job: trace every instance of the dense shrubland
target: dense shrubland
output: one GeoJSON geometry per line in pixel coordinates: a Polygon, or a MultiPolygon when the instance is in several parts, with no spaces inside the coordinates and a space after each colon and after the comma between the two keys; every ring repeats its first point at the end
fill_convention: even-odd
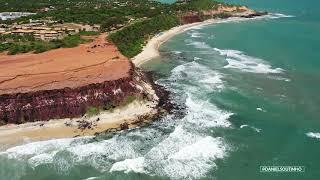
{"type": "MultiPolygon", "coordinates": [[[[1,35],[0,38],[0,52],[8,51],[8,54],[12,55],[20,53],[25,53],[30,52],[39,53],[47,51],[52,49],[63,48],[68,48],[75,47],[82,43],[84,43],[88,41],[81,38],[80,32],[79,34],[71,35],[67,36],[62,39],[54,40],[48,42],[46,41],[36,40],[31,36],[6,35],[1,35]]],[[[82,32],[85,34],[92,34],[90,33],[86,33],[82,32]]]]}
{"type": "MultiPolygon", "coordinates": [[[[90,24],[101,24],[100,32],[108,32],[113,31],[109,38],[119,49],[126,57],[132,57],[136,55],[141,51],[143,46],[148,38],[162,31],[167,30],[179,24],[179,15],[188,12],[200,12],[201,10],[214,9],[218,7],[219,2],[211,0],[181,0],[171,4],[163,4],[155,1],[143,0],[92,0],[88,1],[82,0],[23,0],[0,0],[0,3],[5,5],[0,7],[0,11],[18,11],[37,12],[37,14],[31,16],[18,18],[14,20],[3,21],[8,24],[15,23],[25,23],[32,19],[48,19],[55,20],[59,22],[70,22],[90,24]],[[42,11],[45,7],[49,11],[42,11]]],[[[10,54],[23,53],[33,51],[37,53],[52,49],[63,47],[73,47],[85,41],[78,35],[69,36],[61,40],[57,40],[48,42],[38,41],[30,39],[24,39],[27,37],[20,37],[12,41],[3,41],[0,36],[0,42],[6,42],[0,44],[0,52],[8,50],[10,54]]]]}
{"type": "Polygon", "coordinates": [[[128,26],[110,35],[109,38],[112,42],[114,42],[122,53],[123,54],[128,57],[132,57],[138,54],[142,49],[145,41],[150,37],[162,31],[167,30],[177,25],[178,25],[179,22],[177,17],[172,15],[160,15],[141,22],[138,22],[128,26]]]}

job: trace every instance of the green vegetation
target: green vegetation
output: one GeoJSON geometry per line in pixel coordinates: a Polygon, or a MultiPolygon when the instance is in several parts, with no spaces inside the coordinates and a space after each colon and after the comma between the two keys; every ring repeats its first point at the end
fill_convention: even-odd
{"type": "Polygon", "coordinates": [[[92,0],[88,1],[82,0],[23,0],[25,1],[17,0],[0,0],[0,12],[10,11],[31,12],[38,13],[35,15],[19,18],[15,20],[0,21],[0,25],[2,23],[10,24],[14,22],[24,23],[29,22],[29,19],[49,19],[61,22],[70,22],[91,24],[98,24],[102,25],[102,31],[108,31],[113,27],[127,23],[133,19],[138,19],[146,17],[151,18],[161,14],[172,15],[188,11],[196,11],[216,8],[219,2],[211,0],[184,0],[171,4],[164,4],[156,1],[144,0],[119,0],[115,1],[109,0],[92,0]]]}
{"type": "Polygon", "coordinates": [[[118,27],[123,26],[123,24],[126,24],[127,20],[125,17],[112,17],[107,19],[103,21],[102,22],[100,28],[100,30],[104,32],[109,31],[110,31],[117,28],[118,27]]]}
{"type": "MultiPolygon", "coordinates": [[[[109,0],[92,0],[88,1],[82,0],[27,0],[23,1],[19,0],[0,0],[0,4],[5,5],[0,7],[0,11],[18,11],[35,12],[38,14],[26,17],[22,17],[14,20],[2,21],[7,24],[14,23],[20,24],[29,22],[29,19],[40,20],[48,19],[60,22],[69,22],[91,24],[100,24],[100,32],[114,32],[108,37],[126,57],[133,57],[139,53],[147,40],[152,36],[178,25],[184,13],[189,12],[198,13],[201,19],[209,18],[200,13],[203,10],[213,10],[218,8],[218,5],[224,3],[213,0],[180,0],[172,4],[164,4],[156,1],[144,0],[119,0],[115,1],[109,0]]],[[[0,44],[0,51],[8,50],[10,54],[13,54],[33,51],[37,53],[61,47],[73,47],[84,42],[78,35],[95,35],[95,33],[89,32],[81,32],[77,35],[64,38],[66,39],[47,42],[42,42],[31,40],[26,41],[24,40],[4,41],[10,43],[4,44],[0,44]]],[[[228,17],[228,14],[219,14],[214,17],[228,17]]]]}
{"type": "Polygon", "coordinates": [[[135,96],[127,96],[124,102],[124,105],[126,105],[131,103],[135,101],[136,99],[137,101],[137,97],[135,96]]]}
{"type": "Polygon", "coordinates": [[[144,21],[135,23],[126,27],[121,30],[114,33],[109,36],[109,39],[116,44],[116,45],[123,55],[127,56],[128,57],[133,57],[139,53],[140,53],[143,47],[145,41],[149,38],[161,32],[162,31],[167,30],[179,24],[178,18],[176,16],[170,15],[161,15],[146,20],[144,21]]]}
{"type": "Polygon", "coordinates": [[[183,1],[179,1],[173,4],[174,9],[177,11],[177,10],[182,11],[196,11],[212,9],[216,9],[218,4],[222,4],[223,3],[211,0],[181,0],[183,1]]]}
{"type": "Polygon", "coordinates": [[[33,36],[31,35],[27,35],[23,36],[19,35],[0,35],[0,42],[16,41],[33,41],[35,40],[33,36]]]}
{"type": "Polygon", "coordinates": [[[97,115],[102,111],[108,111],[112,112],[116,107],[123,107],[127,105],[132,103],[137,100],[141,100],[140,98],[132,95],[125,97],[123,101],[118,104],[109,104],[102,106],[91,106],[87,108],[86,114],[89,116],[93,116],[97,115]]]}
{"type": "Polygon", "coordinates": [[[48,42],[46,41],[36,40],[32,37],[27,36],[7,35],[0,35],[0,52],[8,51],[8,54],[12,55],[20,53],[25,53],[30,52],[39,53],[47,51],[52,49],[63,48],[69,48],[78,46],[78,45],[89,41],[81,38],[80,34],[92,35],[92,33],[88,33],[81,32],[81,33],[73,35],[66,36],[66,37],[62,39],[54,40],[48,42]]]}
{"type": "Polygon", "coordinates": [[[0,12],[13,11],[35,12],[38,14],[19,18],[15,20],[4,21],[8,24],[15,22],[27,22],[31,19],[44,19],[48,18],[63,22],[70,22],[92,24],[100,24],[113,25],[122,24],[129,21],[131,18],[136,19],[146,17],[152,17],[164,12],[168,13],[170,9],[168,4],[163,4],[155,1],[143,0],[119,0],[115,1],[107,0],[92,0],[88,1],[82,0],[29,0],[0,0],[0,12]]]}
{"type": "Polygon", "coordinates": [[[100,108],[94,107],[88,107],[87,110],[86,114],[89,116],[94,116],[99,114],[100,112],[100,108]]]}

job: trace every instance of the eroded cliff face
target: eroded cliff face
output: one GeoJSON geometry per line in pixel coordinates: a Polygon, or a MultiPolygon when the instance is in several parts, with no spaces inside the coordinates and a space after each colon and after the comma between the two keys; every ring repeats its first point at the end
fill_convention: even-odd
{"type": "Polygon", "coordinates": [[[258,12],[250,9],[244,6],[239,6],[241,7],[235,6],[219,6],[218,8],[213,10],[197,11],[193,11],[185,13],[180,16],[180,23],[183,24],[187,24],[191,23],[200,22],[209,19],[220,18],[237,17],[250,18],[258,16],[260,16],[268,14],[267,12],[258,12]]]}
{"type": "Polygon", "coordinates": [[[133,96],[143,98],[154,99],[147,88],[149,84],[148,78],[141,72],[132,65],[128,76],[116,80],[108,81],[101,83],[97,83],[75,88],[66,88],[60,89],[39,91],[26,93],[6,94],[0,96],[0,124],[4,124],[13,123],[18,124],[27,122],[42,121],[46,121],[51,119],[70,118],[79,117],[85,114],[88,108],[93,106],[98,107],[112,107],[124,102],[129,96],[133,96]]]}

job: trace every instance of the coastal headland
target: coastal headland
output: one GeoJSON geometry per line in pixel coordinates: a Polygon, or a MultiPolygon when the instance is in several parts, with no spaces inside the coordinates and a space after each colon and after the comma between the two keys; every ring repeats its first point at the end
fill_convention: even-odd
{"type": "Polygon", "coordinates": [[[162,28],[154,26],[154,21],[150,20],[136,22],[112,31],[109,36],[105,33],[95,37],[93,41],[71,48],[60,48],[37,54],[29,53],[14,55],[9,55],[5,53],[0,54],[0,125],[0,144],[13,144],[22,143],[29,140],[42,140],[56,138],[94,135],[103,132],[113,132],[134,127],[151,120],[165,109],[168,94],[164,89],[156,85],[148,75],[138,68],[141,64],[159,55],[159,48],[161,44],[175,35],[195,26],[210,24],[226,18],[250,18],[267,14],[254,11],[242,6],[227,6],[214,3],[214,9],[207,9],[199,11],[190,10],[170,16],[161,16],[157,18],[165,20],[162,28]],[[135,26],[151,26],[151,30],[145,34],[134,36],[125,34],[129,31],[136,31],[135,26]]]}
{"type": "Polygon", "coordinates": [[[106,41],[106,34],[101,34],[93,42],[72,48],[54,50],[39,54],[24,54],[12,56],[1,54],[0,73],[1,80],[0,87],[0,115],[1,123],[5,125],[0,128],[1,141],[20,142],[25,138],[42,139],[65,137],[72,137],[80,135],[92,135],[110,128],[116,128],[124,129],[138,122],[142,116],[146,117],[155,115],[158,98],[151,85],[150,79],[132,64],[129,59],[123,56],[112,43],[106,41]]]}
{"type": "Polygon", "coordinates": [[[189,29],[193,27],[207,25],[211,24],[218,23],[227,19],[253,18],[263,16],[269,14],[266,12],[261,12],[255,11],[241,5],[240,11],[239,11],[233,7],[231,8],[223,7],[217,10],[207,11],[203,11],[202,13],[206,14],[207,18],[201,19],[202,14],[201,13],[189,13],[184,15],[180,17],[181,24],[166,31],[162,32],[151,38],[148,42],[143,48],[142,52],[132,58],[132,62],[137,66],[139,66],[148,61],[155,58],[160,56],[159,50],[160,46],[168,40],[176,35],[184,32],[189,29]],[[223,16],[219,15],[223,14],[223,16]]]}

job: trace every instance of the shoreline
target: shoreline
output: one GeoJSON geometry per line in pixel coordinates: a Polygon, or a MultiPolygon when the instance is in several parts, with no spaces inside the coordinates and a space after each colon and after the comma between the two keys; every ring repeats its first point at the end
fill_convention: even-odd
{"type": "Polygon", "coordinates": [[[135,64],[135,66],[139,67],[146,62],[152,59],[160,56],[159,49],[161,45],[173,37],[186,31],[190,29],[191,28],[198,26],[207,25],[215,23],[219,21],[219,19],[210,19],[205,21],[182,25],[174,27],[169,30],[160,33],[156,35],[148,41],[148,42],[144,47],[141,53],[130,59],[135,64]]]}
{"type": "MultiPolygon", "coordinates": [[[[0,148],[0,151],[16,145],[28,143],[35,141],[47,140],[61,138],[69,138],[81,136],[91,136],[105,132],[110,132],[112,133],[126,129],[136,127],[141,124],[146,123],[159,114],[159,98],[156,90],[154,90],[154,85],[151,85],[151,87],[147,87],[149,94],[153,96],[154,101],[135,101],[123,107],[117,107],[113,112],[104,111],[99,114],[86,118],[86,117],[70,119],[71,118],[61,119],[56,119],[48,121],[42,121],[22,124],[18,125],[12,124],[0,126],[0,144],[5,146],[0,148]],[[81,127],[83,122],[86,127],[83,130],[81,127]]],[[[173,37],[190,29],[198,26],[211,25],[209,24],[219,23],[228,20],[233,20],[244,19],[240,17],[233,17],[225,19],[210,19],[205,21],[182,25],[173,28],[167,31],[162,32],[150,39],[141,52],[131,60],[136,67],[139,67],[150,60],[160,56],[159,49],[161,45],[173,37]]]]}
{"type": "Polygon", "coordinates": [[[90,116],[86,113],[83,117],[75,118],[70,118],[52,119],[48,121],[43,121],[29,122],[21,124],[9,124],[0,126],[0,152],[15,146],[40,141],[65,138],[88,137],[106,134],[113,134],[124,130],[136,128],[146,125],[162,115],[167,113],[171,113],[171,110],[175,108],[172,103],[168,100],[169,96],[169,92],[162,86],[155,84],[150,73],[145,74],[146,81],[141,84],[141,88],[144,88],[148,98],[144,99],[137,99],[130,103],[125,105],[116,107],[111,110],[102,111],[95,115],[90,116]]]}
{"type": "Polygon", "coordinates": [[[112,111],[104,111],[99,114],[88,117],[76,118],[55,119],[48,121],[41,121],[22,124],[19,125],[11,124],[0,126],[0,142],[1,146],[0,151],[16,145],[37,141],[61,138],[69,138],[81,136],[92,136],[106,131],[110,132],[114,132],[138,126],[139,124],[147,122],[149,117],[153,117],[158,113],[156,108],[157,104],[156,102],[148,101],[135,101],[125,106],[116,108],[112,111]],[[139,120],[143,117],[147,119],[143,121],[139,120]]]}
{"type": "Polygon", "coordinates": [[[239,16],[231,17],[224,19],[210,19],[200,22],[182,25],[174,27],[169,30],[160,33],[156,35],[148,41],[148,42],[143,48],[142,52],[135,56],[135,57],[131,58],[131,61],[138,67],[151,60],[160,56],[160,54],[159,49],[161,45],[169,40],[175,36],[184,32],[190,29],[198,26],[202,26],[221,23],[226,21],[239,20],[255,19],[264,17],[269,15],[271,14],[267,14],[265,15],[261,15],[253,17],[241,17],[239,16]]]}
{"type": "MultiPolygon", "coordinates": [[[[159,49],[161,45],[169,40],[175,36],[184,32],[192,28],[199,26],[203,26],[218,23],[223,21],[227,19],[209,19],[201,22],[197,22],[189,24],[182,25],[174,27],[169,30],[160,33],[156,35],[148,41],[148,42],[144,47],[141,53],[132,58],[131,57],[131,61],[135,64],[135,66],[139,67],[143,64],[155,58],[160,56],[159,49]]],[[[227,18],[230,19],[232,18],[227,18]]]]}

